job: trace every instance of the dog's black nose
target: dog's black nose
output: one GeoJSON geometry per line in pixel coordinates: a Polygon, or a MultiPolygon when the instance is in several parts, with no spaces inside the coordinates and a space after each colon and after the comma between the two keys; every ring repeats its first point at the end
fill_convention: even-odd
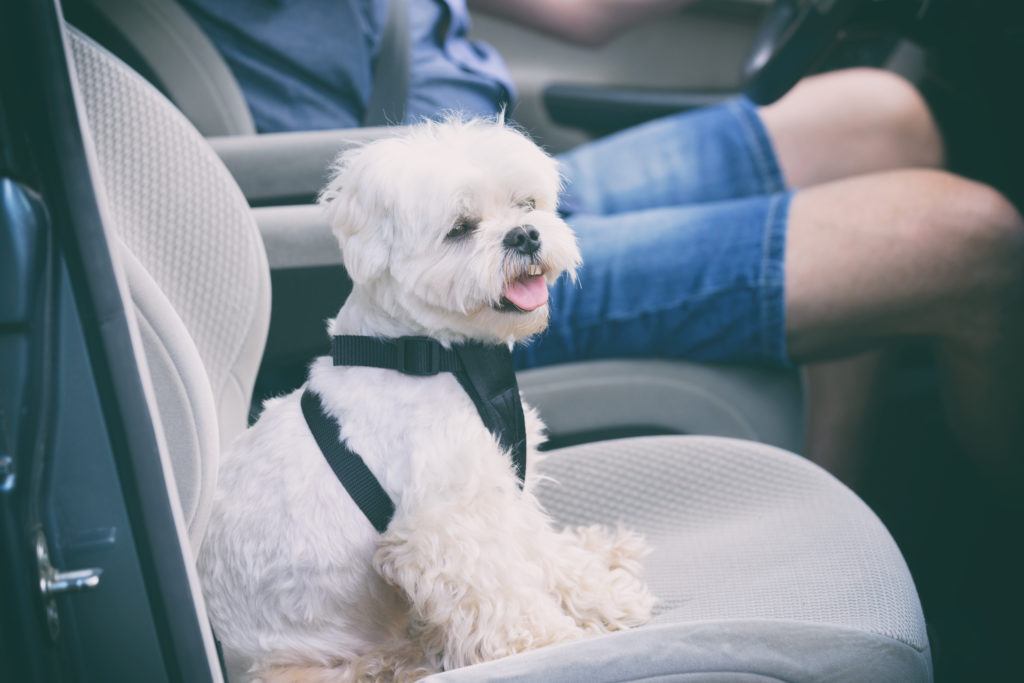
{"type": "Polygon", "coordinates": [[[524,225],[511,229],[504,238],[503,244],[507,247],[523,255],[531,255],[538,251],[541,245],[539,232],[533,225],[524,225]]]}

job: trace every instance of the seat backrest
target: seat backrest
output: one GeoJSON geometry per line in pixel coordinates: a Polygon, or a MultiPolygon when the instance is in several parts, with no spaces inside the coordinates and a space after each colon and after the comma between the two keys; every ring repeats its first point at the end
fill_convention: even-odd
{"type": "MultiPolygon", "coordinates": [[[[200,26],[176,0],[77,0],[75,16],[76,25],[159,87],[205,137],[243,136],[256,134],[255,124],[242,90],[227,62],[200,26]]],[[[405,122],[409,90],[411,49],[406,2],[390,2],[373,71],[373,82],[362,126],[387,126],[405,122]]]]}
{"type": "Polygon", "coordinates": [[[196,129],[155,88],[90,39],[71,28],[69,40],[100,172],[100,185],[118,259],[127,278],[177,487],[193,547],[197,549],[209,514],[220,449],[247,425],[252,391],[267,335],[270,304],[269,270],[261,238],[249,208],[232,177],[196,129]]]}
{"type": "Polygon", "coordinates": [[[83,0],[80,19],[87,25],[80,26],[134,68],[146,74],[175,104],[205,137],[256,134],[254,121],[243,94],[227,63],[210,40],[189,15],[175,0],[83,0]]]}

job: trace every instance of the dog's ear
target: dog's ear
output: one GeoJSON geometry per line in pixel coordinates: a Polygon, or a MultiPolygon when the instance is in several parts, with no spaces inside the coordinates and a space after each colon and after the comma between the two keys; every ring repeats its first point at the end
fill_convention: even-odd
{"type": "Polygon", "coordinates": [[[355,148],[342,152],[332,168],[332,179],[319,196],[318,201],[340,245],[345,266],[352,281],[357,284],[370,281],[384,273],[388,265],[393,231],[393,220],[390,212],[386,211],[381,190],[373,188],[375,180],[359,162],[365,148],[355,148]]]}

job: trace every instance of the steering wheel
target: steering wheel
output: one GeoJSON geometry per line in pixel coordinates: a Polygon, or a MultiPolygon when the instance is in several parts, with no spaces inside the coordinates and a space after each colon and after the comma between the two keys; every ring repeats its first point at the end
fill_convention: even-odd
{"type": "Polygon", "coordinates": [[[757,104],[769,104],[782,96],[820,60],[839,32],[859,8],[873,0],[776,0],[768,10],[758,30],[751,50],[742,68],[742,75],[745,93],[757,104]]]}

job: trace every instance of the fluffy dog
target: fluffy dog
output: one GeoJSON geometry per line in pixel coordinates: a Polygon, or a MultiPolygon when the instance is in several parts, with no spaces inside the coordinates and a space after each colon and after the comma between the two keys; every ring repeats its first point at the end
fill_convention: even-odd
{"type": "MultiPolygon", "coordinates": [[[[595,527],[556,531],[532,492],[538,476],[529,469],[522,491],[508,455],[481,420],[470,398],[450,373],[418,378],[387,369],[336,366],[322,357],[311,365],[308,384],[341,427],[341,437],[361,457],[397,506],[385,533],[377,533],[334,475],[304,422],[299,392],[266,402],[261,418],[223,454],[213,513],[199,557],[199,569],[212,621],[234,680],[405,680],[554,643],[640,624],[649,618],[654,600],[638,577],[647,547],[638,535],[595,527]]],[[[560,180],[555,162],[521,134],[497,121],[451,121],[418,125],[402,136],[376,141],[342,155],[320,200],[339,240],[354,290],[330,326],[330,333],[379,337],[430,336],[446,347],[468,341],[511,345],[543,331],[548,321],[547,287],[564,273],[573,278],[580,259],[574,236],[555,211],[560,180]]],[[[529,462],[536,463],[544,428],[536,413],[525,408],[529,462]]]]}

